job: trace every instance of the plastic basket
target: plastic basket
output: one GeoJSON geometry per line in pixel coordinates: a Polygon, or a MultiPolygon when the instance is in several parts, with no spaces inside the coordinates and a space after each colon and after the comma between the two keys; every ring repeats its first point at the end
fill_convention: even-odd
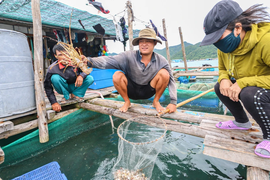
{"type": "Polygon", "coordinates": [[[20,176],[13,179],[14,180],[67,180],[66,176],[65,175],[61,173],[59,164],[58,163],[54,161],[55,162],[52,162],[36,169],[20,176]]]}

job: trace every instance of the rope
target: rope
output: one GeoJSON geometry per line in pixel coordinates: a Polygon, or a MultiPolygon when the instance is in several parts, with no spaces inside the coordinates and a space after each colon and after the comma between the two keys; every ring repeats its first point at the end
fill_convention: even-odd
{"type": "Polygon", "coordinates": [[[117,133],[120,139],[128,143],[135,145],[141,145],[150,144],[156,142],[164,137],[167,131],[167,126],[166,122],[162,119],[158,117],[155,119],[157,119],[161,120],[164,125],[164,129],[165,129],[164,133],[158,138],[152,141],[147,142],[137,143],[131,142],[123,138],[121,134],[119,133],[121,126],[124,126],[122,125],[130,121],[133,121],[133,119],[143,118],[147,118],[149,117],[141,116],[137,116],[137,117],[129,119],[128,119],[120,124],[117,129],[117,133]]]}

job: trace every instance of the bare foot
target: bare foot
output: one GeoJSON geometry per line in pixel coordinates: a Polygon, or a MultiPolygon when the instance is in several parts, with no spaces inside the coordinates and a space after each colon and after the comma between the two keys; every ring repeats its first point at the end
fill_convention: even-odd
{"type": "Polygon", "coordinates": [[[75,97],[75,95],[71,93],[71,99],[75,97]]]}
{"type": "Polygon", "coordinates": [[[125,102],[123,106],[120,108],[119,107],[120,112],[125,112],[131,107],[131,103],[129,102],[125,102]]]}
{"type": "Polygon", "coordinates": [[[166,109],[162,107],[159,102],[153,102],[152,106],[153,104],[153,108],[154,106],[156,108],[157,112],[161,112],[165,110],[166,109]]]}

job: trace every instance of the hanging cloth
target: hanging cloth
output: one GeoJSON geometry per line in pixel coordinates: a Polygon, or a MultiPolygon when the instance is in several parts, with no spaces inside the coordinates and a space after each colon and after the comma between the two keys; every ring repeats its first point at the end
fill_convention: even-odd
{"type": "Polygon", "coordinates": [[[113,21],[115,25],[116,36],[116,40],[123,42],[124,40],[123,33],[122,32],[122,28],[119,23],[116,22],[115,17],[114,15],[113,17],[113,21]]]}
{"type": "Polygon", "coordinates": [[[60,42],[61,41],[58,34],[56,29],[53,29],[53,33],[54,33],[56,37],[58,42],[60,42]]]}
{"type": "Polygon", "coordinates": [[[151,24],[153,28],[156,33],[157,36],[160,37],[161,40],[166,41],[168,40],[160,34],[157,28],[150,19],[151,24]]]}
{"type": "Polygon", "coordinates": [[[123,42],[122,40],[122,42],[124,46],[125,48],[126,46],[126,41],[129,39],[124,36],[127,34],[127,29],[125,25],[125,20],[123,16],[120,20],[120,25],[122,29],[122,33],[124,40],[123,42]]]}
{"type": "Polygon", "coordinates": [[[105,14],[111,13],[110,12],[109,10],[104,10],[104,9],[101,3],[99,2],[95,2],[95,0],[88,0],[89,4],[91,4],[97,9],[105,14]]]}
{"type": "Polygon", "coordinates": [[[59,35],[61,35],[64,43],[67,43],[66,37],[65,36],[64,31],[59,31],[59,35]]]}

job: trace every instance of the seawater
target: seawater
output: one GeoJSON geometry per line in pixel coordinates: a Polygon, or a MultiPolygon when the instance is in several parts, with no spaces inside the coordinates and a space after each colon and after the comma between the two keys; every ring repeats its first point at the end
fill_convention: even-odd
{"type": "MultiPolygon", "coordinates": [[[[61,144],[46,151],[38,155],[9,167],[4,168],[0,170],[0,177],[4,180],[8,180],[14,178],[44,165],[53,161],[57,161],[61,168],[60,170],[65,174],[68,180],[110,180],[112,176],[112,168],[118,155],[118,136],[116,131],[112,132],[111,124],[108,124],[89,130],[69,139],[61,144]]],[[[203,141],[204,139],[176,132],[168,131],[165,137],[166,138],[161,151],[156,160],[156,163],[152,175],[152,180],[235,180],[246,179],[246,167],[240,164],[235,163],[204,155],[203,152],[203,141]]],[[[125,120],[113,117],[114,121],[116,127],[125,120]]],[[[106,117],[109,121],[109,117],[101,114],[95,118],[102,120],[106,117]]],[[[61,132],[59,132],[59,136],[61,136],[61,132]]]]}
{"type": "MultiPolygon", "coordinates": [[[[202,67],[203,64],[209,64],[213,66],[218,66],[218,59],[213,59],[209,60],[197,60],[187,61],[187,67],[202,67]]],[[[185,67],[184,64],[184,62],[179,62],[177,63],[171,63],[172,67],[177,67],[175,66],[181,67],[185,67]]],[[[218,68],[214,69],[217,70],[217,69],[218,68]]]]}

